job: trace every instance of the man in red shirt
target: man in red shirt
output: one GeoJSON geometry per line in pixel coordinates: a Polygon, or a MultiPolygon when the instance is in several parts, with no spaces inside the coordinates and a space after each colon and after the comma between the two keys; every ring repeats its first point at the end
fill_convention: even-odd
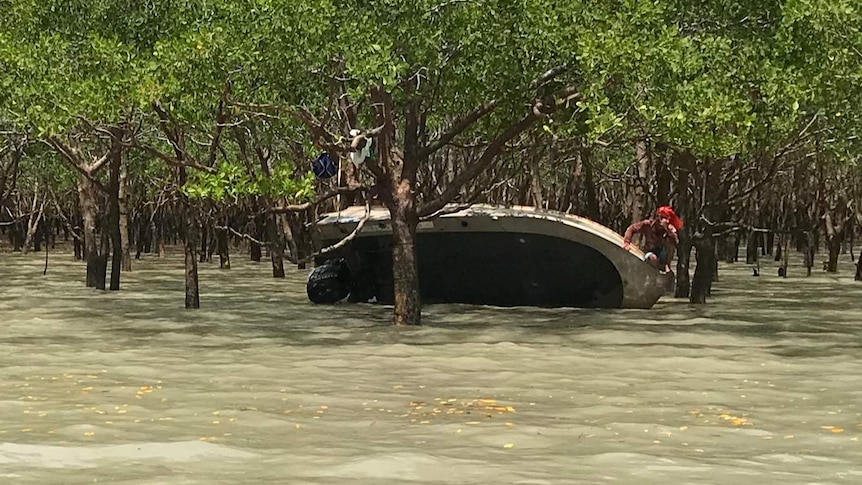
{"type": "Polygon", "coordinates": [[[632,224],[627,229],[624,236],[623,249],[628,251],[631,245],[632,238],[636,233],[643,236],[643,247],[647,250],[644,259],[656,268],[668,272],[672,271],[670,265],[673,259],[676,247],[679,242],[678,232],[683,226],[682,220],[676,214],[670,206],[660,206],[652,217],[632,224]]]}

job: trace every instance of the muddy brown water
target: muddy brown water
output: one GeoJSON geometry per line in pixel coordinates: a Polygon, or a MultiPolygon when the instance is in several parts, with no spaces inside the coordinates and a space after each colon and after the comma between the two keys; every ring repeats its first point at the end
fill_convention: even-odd
{"type": "Polygon", "coordinates": [[[47,275],[41,275],[44,255],[0,254],[0,263],[0,483],[67,484],[101,483],[175,484],[304,483],[310,484],[609,483],[639,484],[862,483],[862,283],[852,281],[852,264],[846,256],[838,277],[819,272],[807,279],[796,266],[788,279],[778,279],[770,266],[759,279],[743,264],[723,265],[713,300],[701,307],[664,297],[652,311],[624,311],[436,305],[425,308],[423,327],[404,329],[389,326],[390,308],[371,305],[313,306],[304,295],[305,271],[291,271],[282,282],[268,277],[268,264],[247,263],[235,254],[231,271],[204,264],[201,271],[202,311],[183,310],[182,262],[178,255],[136,261],[118,293],[83,288],[84,267],[65,254],[53,254],[47,275]]]}

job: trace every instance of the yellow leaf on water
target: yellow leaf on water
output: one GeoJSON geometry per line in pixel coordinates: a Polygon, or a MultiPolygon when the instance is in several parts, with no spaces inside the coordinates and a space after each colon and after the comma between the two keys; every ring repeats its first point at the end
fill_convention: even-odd
{"type": "Polygon", "coordinates": [[[94,436],[95,433],[91,431],[87,432],[84,432],[84,436],[90,437],[94,436]]]}
{"type": "Polygon", "coordinates": [[[688,426],[682,426],[678,429],[681,431],[686,431],[688,428],[688,426]]]}
{"type": "Polygon", "coordinates": [[[842,433],[845,431],[841,428],[836,427],[831,430],[832,433],[842,433]]]}
{"type": "Polygon", "coordinates": [[[508,449],[510,449],[514,447],[514,443],[507,443],[505,444],[504,444],[503,448],[508,449]]]}
{"type": "Polygon", "coordinates": [[[506,421],[505,426],[509,427],[513,427],[515,423],[507,422],[506,421]]]}

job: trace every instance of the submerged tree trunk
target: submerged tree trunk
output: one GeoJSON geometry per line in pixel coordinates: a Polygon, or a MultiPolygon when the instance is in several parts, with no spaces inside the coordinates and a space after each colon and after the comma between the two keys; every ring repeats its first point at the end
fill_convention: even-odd
{"type": "MultiPolygon", "coordinates": [[[[701,229],[692,238],[696,251],[696,266],[693,278],[689,302],[697,304],[703,304],[711,293],[711,287],[717,276],[717,268],[716,247],[714,233],[714,227],[708,222],[699,222],[701,229]]],[[[716,221],[718,208],[716,203],[719,197],[716,191],[719,185],[720,168],[708,162],[703,166],[704,195],[701,203],[704,207],[704,214],[706,221],[716,221]],[[708,205],[711,201],[713,205],[708,205]]]]}
{"type": "Polygon", "coordinates": [[[78,180],[78,187],[79,205],[83,222],[84,252],[84,256],[87,265],[86,274],[86,287],[96,287],[98,279],[97,274],[99,263],[99,254],[97,238],[96,221],[97,216],[96,195],[96,190],[91,180],[86,175],[81,175],[78,180]]]}
{"type": "Polygon", "coordinates": [[[23,250],[25,239],[26,230],[23,222],[19,221],[10,227],[10,240],[13,246],[13,251],[17,252],[23,250]]]}
{"type": "Polygon", "coordinates": [[[266,214],[266,221],[267,240],[270,256],[272,268],[272,274],[274,278],[285,278],[284,259],[284,237],[278,223],[276,214],[266,214]]]}
{"type": "Polygon", "coordinates": [[[164,216],[158,216],[158,224],[154,224],[152,228],[154,241],[157,247],[157,256],[160,258],[164,258],[166,255],[166,248],[165,225],[164,216]]]}
{"type": "Polygon", "coordinates": [[[120,243],[122,255],[122,270],[128,272],[132,271],[132,261],[130,243],[128,208],[126,197],[127,187],[127,173],[126,164],[121,163],[118,182],[118,203],[119,219],[120,243]]]}
{"type": "MultiPolygon", "coordinates": [[[[680,242],[677,252],[677,266],[675,290],[674,297],[679,298],[689,298],[691,289],[690,270],[690,264],[692,247],[691,234],[693,224],[691,220],[679,233],[680,242]]],[[[686,152],[672,151],[671,162],[677,171],[678,182],[676,187],[677,203],[677,211],[683,218],[690,218],[692,212],[689,192],[689,179],[692,156],[686,152]]]]}
{"type": "Polygon", "coordinates": [[[714,239],[711,233],[708,232],[695,236],[696,259],[697,263],[691,287],[690,302],[701,304],[706,303],[706,299],[710,295],[714,274],[714,266],[716,261],[715,246],[714,239]]]}
{"type": "Polygon", "coordinates": [[[749,231],[746,244],[746,264],[757,264],[759,257],[759,247],[760,233],[755,231],[749,231]]]}
{"type": "MultiPolygon", "coordinates": [[[[36,236],[38,230],[44,213],[44,200],[40,206],[38,192],[38,187],[34,191],[34,195],[27,223],[27,227],[23,245],[21,249],[23,254],[27,254],[34,243],[34,236],[36,236]]],[[[37,239],[34,250],[39,251],[39,242],[37,239]]]]}
{"type": "Polygon", "coordinates": [[[257,242],[264,239],[265,233],[261,228],[262,225],[259,216],[254,218],[254,220],[251,224],[252,231],[249,233],[254,234],[255,239],[253,239],[250,244],[250,259],[255,262],[260,262],[262,258],[262,250],[261,245],[257,242]]]}
{"type": "Polygon", "coordinates": [[[209,242],[209,233],[208,228],[204,225],[199,226],[200,242],[201,240],[200,249],[200,257],[199,262],[201,263],[208,262],[207,257],[209,242]]]}
{"type": "MultiPolygon", "coordinates": [[[[221,269],[229,269],[231,268],[229,252],[228,235],[227,229],[217,229],[215,233],[216,237],[216,242],[218,250],[220,266],[221,269]]],[[[225,227],[227,227],[228,222],[225,220],[225,227]]]]}
{"type": "Polygon", "coordinates": [[[123,248],[120,223],[120,174],[122,159],[122,152],[117,141],[114,141],[114,146],[110,155],[111,159],[110,164],[108,192],[108,214],[106,227],[105,229],[110,236],[112,252],[112,261],[110,283],[110,290],[115,291],[120,290],[120,279],[123,260],[123,248]]]}
{"type": "Polygon", "coordinates": [[[393,259],[394,321],[395,325],[421,325],[421,305],[418,267],[416,249],[416,231],[418,220],[410,181],[401,181],[395,190],[392,199],[388,204],[392,223],[393,237],[392,255],[393,259]]]}
{"type": "Polygon", "coordinates": [[[184,248],[185,278],[185,308],[190,309],[196,309],[200,308],[198,265],[195,252],[197,243],[196,239],[197,227],[192,207],[188,206],[185,208],[186,214],[187,233],[184,248]]]}
{"type": "Polygon", "coordinates": [[[690,263],[692,247],[691,240],[684,231],[680,233],[680,243],[677,252],[677,261],[676,280],[674,298],[689,298],[691,289],[690,270],[690,263]]]}
{"type": "MultiPolygon", "coordinates": [[[[185,308],[190,309],[196,309],[200,308],[200,300],[198,266],[198,262],[196,258],[196,250],[198,242],[199,224],[195,215],[195,209],[185,195],[181,195],[184,223],[186,228],[184,246],[185,288],[185,308]]],[[[183,187],[186,181],[186,167],[178,167],[179,188],[183,187]]]]}
{"type": "Polygon", "coordinates": [[[836,273],[838,269],[839,258],[843,241],[843,235],[842,228],[836,228],[830,211],[827,210],[824,220],[826,231],[827,240],[826,242],[828,253],[828,258],[826,266],[827,272],[836,273]]]}

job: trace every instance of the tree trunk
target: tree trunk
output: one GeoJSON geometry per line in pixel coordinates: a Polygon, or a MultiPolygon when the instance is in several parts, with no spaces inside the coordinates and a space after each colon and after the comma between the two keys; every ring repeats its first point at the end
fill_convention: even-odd
{"type": "MultiPolygon", "coordinates": [[[[200,295],[199,286],[198,263],[195,252],[197,247],[199,226],[194,208],[186,196],[180,192],[181,196],[185,227],[184,255],[185,277],[185,308],[190,309],[196,309],[200,308],[200,295]]],[[[178,188],[182,189],[186,181],[186,171],[185,167],[178,167],[178,188]]]]}
{"type": "Polygon", "coordinates": [[[79,205],[83,222],[84,251],[84,255],[87,264],[86,287],[96,287],[98,278],[97,273],[99,262],[99,253],[97,240],[96,223],[97,212],[95,187],[87,176],[81,175],[78,180],[78,187],[79,205]]]}
{"type": "Polygon", "coordinates": [[[119,228],[121,241],[122,257],[122,270],[128,272],[132,272],[132,261],[130,243],[128,208],[126,197],[127,187],[127,172],[126,165],[121,163],[118,184],[118,196],[119,228]]]}
{"type": "Polygon", "coordinates": [[[859,259],[856,264],[855,281],[862,281],[862,251],[860,251],[859,259]]]}
{"type": "Polygon", "coordinates": [[[826,267],[827,272],[833,273],[837,273],[842,242],[840,237],[837,236],[827,241],[828,251],[828,259],[826,267]]]}
{"type": "Polygon", "coordinates": [[[814,267],[815,252],[816,244],[812,241],[814,241],[813,231],[807,231],[804,235],[803,241],[804,261],[806,268],[807,276],[811,276],[813,265],[814,267]]]}
{"type": "Polygon", "coordinates": [[[13,246],[13,251],[22,251],[24,246],[25,240],[26,230],[24,225],[25,223],[21,221],[18,221],[10,227],[10,239],[13,246]]]}
{"type": "MultiPolygon", "coordinates": [[[[26,232],[23,245],[21,249],[23,254],[27,254],[32,246],[43,215],[44,207],[44,202],[42,202],[40,206],[39,198],[38,185],[35,185],[33,198],[29,216],[26,225],[26,232]]],[[[36,251],[38,252],[40,248],[36,247],[36,251]]]]}
{"type": "MultiPolygon", "coordinates": [[[[689,298],[691,289],[690,268],[692,245],[690,236],[693,224],[690,220],[679,233],[680,242],[677,252],[677,264],[675,298],[689,298]]],[[[686,152],[673,151],[671,157],[671,165],[677,170],[678,182],[676,187],[677,205],[677,211],[682,217],[687,218],[691,216],[691,202],[689,194],[689,181],[692,156],[686,152]]]]}
{"type": "Polygon", "coordinates": [[[207,257],[209,241],[209,231],[205,225],[201,225],[199,229],[200,238],[201,242],[200,249],[200,257],[199,262],[202,263],[207,262],[207,257]]]}
{"type": "Polygon", "coordinates": [[[276,216],[277,218],[277,225],[285,243],[285,248],[288,252],[290,261],[298,261],[301,257],[298,242],[294,232],[294,228],[297,227],[298,219],[298,214],[280,214],[276,216]]]}
{"type": "MultiPolygon", "coordinates": [[[[36,238],[38,229],[39,229],[41,220],[43,216],[43,208],[36,209],[35,204],[31,209],[31,213],[28,219],[26,232],[22,249],[22,254],[27,254],[32,246],[37,253],[40,249],[40,241],[36,238]]],[[[34,204],[38,201],[34,198],[34,204]]]]}
{"type": "Polygon", "coordinates": [[[630,205],[631,209],[632,222],[636,222],[645,218],[644,203],[644,187],[648,173],[650,161],[650,153],[648,141],[644,139],[636,141],[637,166],[636,167],[637,174],[634,189],[631,193],[631,201],[630,205]]]}
{"type": "Polygon", "coordinates": [[[110,157],[110,166],[108,190],[108,214],[106,227],[105,229],[110,236],[112,251],[112,259],[110,283],[110,290],[115,291],[120,290],[120,279],[123,260],[123,246],[120,223],[120,173],[122,161],[122,152],[118,142],[114,140],[114,145],[110,157]]]}
{"type": "Polygon", "coordinates": [[[393,233],[393,251],[394,315],[394,324],[399,325],[421,325],[421,307],[418,266],[416,251],[416,230],[418,223],[418,217],[415,210],[412,189],[407,181],[403,181],[397,187],[389,208],[393,233]]]}
{"type": "Polygon", "coordinates": [[[284,238],[277,223],[276,214],[266,214],[266,228],[268,241],[268,245],[272,267],[272,273],[274,278],[285,278],[284,261],[284,238]]]}
{"type": "Polygon", "coordinates": [[[164,258],[166,255],[165,230],[165,222],[163,216],[158,216],[158,223],[153,225],[151,229],[153,233],[154,242],[157,247],[157,256],[160,258],[164,258]]]}
{"type": "Polygon", "coordinates": [[[690,240],[685,231],[680,233],[680,243],[677,252],[677,268],[676,273],[675,298],[689,298],[691,289],[690,270],[690,263],[692,247],[690,240]]]}
{"type": "Polygon", "coordinates": [[[47,226],[49,223],[40,216],[37,222],[36,228],[33,235],[33,244],[35,253],[41,252],[41,248],[43,244],[48,245],[50,237],[50,232],[47,226]]]}
{"type": "Polygon", "coordinates": [[[186,236],[186,241],[184,245],[185,279],[185,308],[190,309],[200,309],[198,265],[195,252],[197,243],[196,239],[197,227],[198,227],[191,207],[186,207],[186,218],[188,230],[186,236]]]}
{"type": "MultiPolygon", "coordinates": [[[[696,304],[704,304],[711,293],[711,287],[717,276],[716,244],[713,227],[707,223],[698,223],[702,227],[692,238],[696,251],[696,268],[694,273],[689,301],[696,304]]],[[[702,168],[704,188],[703,198],[700,202],[703,209],[706,220],[715,222],[720,216],[720,209],[717,204],[721,197],[716,192],[719,188],[720,167],[715,164],[710,160],[706,160],[702,168]]]]}
{"type": "Polygon", "coordinates": [[[828,259],[826,267],[827,272],[833,273],[837,273],[840,253],[843,240],[841,228],[836,229],[830,211],[827,210],[824,220],[827,239],[828,259]]]}
{"type": "MultiPolygon", "coordinates": [[[[252,240],[250,244],[250,259],[255,262],[260,262],[262,258],[262,249],[260,244],[256,240],[252,240]]],[[[262,224],[259,217],[255,217],[251,227],[254,230],[251,232],[257,240],[263,240],[265,236],[264,232],[261,228],[262,224]]]]}
{"type": "MultiPolygon", "coordinates": [[[[216,232],[217,245],[219,257],[220,267],[222,269],[230,269],[231,267],[229,254],[228,233],[227,229],[217,229],[216,232]]],[[[225,220],[225,227],[229,223],[225,220]]]]}
{"type": "Polygon", "coordinates": [[[578,187],[583,169],[583,165],[580,154],[578,154],[572,159],[572,163],[566,184],[564,193],[560,205],[559,210],[563,212],[572,212],[576,205],[578,191],[578,187]]]}
{"type": "Polygon", "coordinates": [[[539,167],[539,159],[543,154],[543,150],[535,150],[533,154],[528,159],[528,163],[530,183],[530,189],[533,206],[537,208],[544,208],[544,200],[542,190],[542,186],[541,173],[539,167]]]}
{"type": "Polygon", "coordinates": [[[597,222],[600,218],[600,213],[597,192],[594,177],[591,159],[590,160],[591,151],[589,147],[579,147],[579,154],[583,163],[584,173],[584,179],[586,198],[586,217],[597,222]]]}
{"type": "Polygon", "coordinates": [[[667,156],[668,148],[666,144],[656,143],[652,158],[656,168],[656,201],[658,206],[669,205],[671,201],[671,193],[672,173],[668,163],[667,156]]]}
{"type": "Polygon", "coordinates": [[[691,303],[701,304],[706,303],[707,296],[711,294],[711,285],[713,281],[713,276],[715,261],[715,250],[714,239],[710,233],[695,236],[696,258],[697,264],[692,282],[690,298],[691,303]]]}
{"type": "Polygon", "coordinates": [[[73,235],[73,251],[75,260],[83,260],[83,249],[82,245],[81,240],[77,235],[73,235]]]}
{"type": "Polygon", "coordinates": [[[755,264],[758,262],[759,254],[759,247],[760,233],[755,231],[750,231],[747,239],[746,248],[746,264],[755,264]]]}

